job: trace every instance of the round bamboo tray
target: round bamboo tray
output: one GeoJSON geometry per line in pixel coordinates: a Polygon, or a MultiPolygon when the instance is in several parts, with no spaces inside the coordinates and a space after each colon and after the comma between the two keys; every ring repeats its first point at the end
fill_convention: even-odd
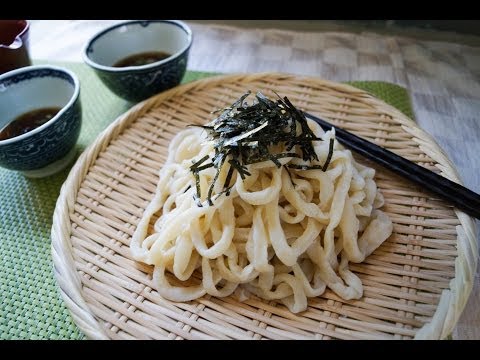
{"type": "Polygon", "coordinates": [[[453,165],[431,137],[398,110],[354,87],[317,79],[276,73],[223,76],[202,80],[175,88],[140,103],[113,122],[80,157],[63,185],[54,214],[52,232],[52,249],[55,275],[66,303],[80,329],[91,339],[142,339],[146,338],[187,339],[305,339],[378,339],[445,338],[450,334],[464,307],[472,288],[477,252],[474,220],[404,179],[376,166],[376,181],[385,198],[384,209],[394,222],[394,234],[361,264],[351,264],[351,270],[358,274],[364,284],[364,296],[358,300],[344,301],[328,289],[321,297],[310,299],[308,311],[293,315],[283,305],[254,298],[241,303],[232,297],[216,298],[208,296],[187,303],[174,303],[160,297],[152,284],[152,267],[133,261],[128,244],[143,211],[154,195],[159,170],[165,160],[170,139],[188,123],[204,123],[211,119],[210,111],[230,104],[248,89],[272,96],[271,89],[289,98],[295,105],[391,150],[456,182],[461,182],[453,165]]]}

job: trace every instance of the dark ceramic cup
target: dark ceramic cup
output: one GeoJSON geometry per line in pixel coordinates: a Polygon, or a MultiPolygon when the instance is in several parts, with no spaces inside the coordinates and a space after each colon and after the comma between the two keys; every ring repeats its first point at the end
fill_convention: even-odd
{"type": "Polygon", "coordinates": [[[25,20],[0,20],[0,74],[22,67],[31,65],[29,54],[29,23],[25,20]]]}
{"type": "Polygon", "coordinates": [[[80,85],[77,76],[69,70],[53,66],[44,65],[23,67],[0,75],[0,131],[2,131],[21,115],[28,114],[35,110],[47,108],[55,108],[60,109],[51,119],[30,131],[16,136],[0,140],[0,166],[12,170],[19,171],[29,177],[42,177],[51,175],[63,169],[72,161],[76,153],[75,145],[79,136],[81,125],[80,85]]]}
{"type": "Polygon", "coordinates": [[[189,27],[181,21],[167,20],[151,20],[147,21],[130,21],[114,25],[96,34],[86,45],[83,52],[84,61],[93,68],[99,77],[110,90],[122,98],[132,102],[138,102],[177,85],[181,82],[186,70],[189,52],[192,42],[192,33],[189,27]],[[170,55],[161,60],[146,64],[121,67],[113,66],[121,60],[135,55],[162,51],[170,55]]]}

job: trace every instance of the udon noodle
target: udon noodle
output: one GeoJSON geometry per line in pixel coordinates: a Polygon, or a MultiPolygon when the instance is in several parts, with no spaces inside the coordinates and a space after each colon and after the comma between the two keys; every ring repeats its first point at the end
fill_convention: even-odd
{"type": "MultiPolygon", "coordinates": [[[[160,295],[168,300],[180,302],[192,300],[207,294],[217,297],[230,296],[237,288],[245,296],[255,295],[263,299],[280,301],[295,313],[307,309],[307,298],[320,296],[328,287],[343,299],[359,299],[363,293],[362,281],[349,268],[349,262],[360,263],[391,235],[393,222],[379,209],[385,202],[374,181],[374,170],[355,161],[350,151],[345,149],[335,140],[333,154],[329,167],[325,172],[319,169],[302,170],[276,166],[271,160],[248,165],[251,176],[244,179],[237,175],[232,180],[234,184],[229,194],[222,193],[222,185],[227,175],[229,165],[226,161],[220,171],[213,193],[218,195],[211,206],[205,201],[208,188],[215,176],[215,168],[207,169],[200,174],[201,199],[205,205],[200,207],[195,202],[195,179],[190,169],[193,162],[215,151],[202,129],[190,128],[177,134],[171,141],[167,160],[160,172],[155,196],[144,212],[132,239],[131,248],[134,259],[154,266],[153,278],[160,295]],[[151,230],[149,225],[155,215],[159,216],[151,230]]],[[[309,121],[308,125],[316,135],[324,140],[313,144],[319,160],[313,164],[324,164],[329,151],[329,140],[336,137],[333,130],[325,133],[316,123],[309,121]]],[[[303,164],[303,159],[290,157],[280,159],[281,164],[303,164]]]]}

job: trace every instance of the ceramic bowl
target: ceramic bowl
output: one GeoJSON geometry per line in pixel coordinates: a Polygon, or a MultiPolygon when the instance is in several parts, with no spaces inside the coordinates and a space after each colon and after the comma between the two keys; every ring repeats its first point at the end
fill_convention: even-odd
{"type": "Polygon", "coordinates": [[[81,127],[81,105],[79,96],[80,86],[77,76],[69,70],[59,67],[42,65],[23,67],[0,75],[0,129],[3,129],[16,118],[31,111],[43,108],[57,107],[61,110],[53,117],[42,125],[26,133],[0,141],[0,166],[12,170],[20,171],[30,177],[40,177],[47,176],[59,171],[69,164],[75,155],[75,145],[78,139],[81,127]]]}
{"type": "Polygon", "coordinates": [[[112,26],[96,34],[86,45],[83,52],[84,61],[93,68],[99,77],[110,90],[122,98],[132,102],[138,102],[177,85],[181,82],[186,70],[189,52],[192,42],[192,33],[190,29],[184,22],[171,20],[149,20],[147,21],[133,21],[123,22],[112,26]],[[114,67],[117,62],[130,56],[137,54],[156,51],[160,51],[170,54],[168,58],[148,64],[138,66],[114,67]]]}

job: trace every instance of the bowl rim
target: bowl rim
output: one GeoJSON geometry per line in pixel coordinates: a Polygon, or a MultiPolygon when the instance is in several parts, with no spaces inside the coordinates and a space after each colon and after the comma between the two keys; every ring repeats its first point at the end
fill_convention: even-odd
{"type": "Polygon", "coordinates": [[[47,69],[53,70],[65,73],[67,75],[73,80],[74,86],[74,91],[68,102],[65,104],[57,114],[45,123],[38,127],[28,132],[21,135],[3,140],[0,140],[0,146],[9,144],[17,142],[23,140],[36,134],[40,132],[54,123],[70,108],[79,97],[80,89],[80,83],[78,77],[71,71],[65,68],[57,66],[49,65],[34,65],[13,70],[0,75],[0,82],[10,77],[15,76],[19,74],[38,70],[47,69]]]}
{"type": "Polygon", "coordinates": [[[132,20],[118,23],[110,26],[100,31],[93,35],[83,48],[82,53],[83,60],[90,66],[96,69],[116,73],[120,73],[138,70],[146,70],[155,68],[160,65],[170,62],[183,55],[185,51],[189,49],[193,41],[193,36],[191,28],[184,22],[179,20],[132,20]],[[167,58],[161,60],[153,63],[138,66],[118,67],[109,66],[100,64],[92,60],[89,56],[87,50],[92,44],[104,35],[119,27],[137,24],[141,24],[143,23],[167,23],[175,25],[181,28],[187,34],[187,44],[182,48],[167,58]]]}

